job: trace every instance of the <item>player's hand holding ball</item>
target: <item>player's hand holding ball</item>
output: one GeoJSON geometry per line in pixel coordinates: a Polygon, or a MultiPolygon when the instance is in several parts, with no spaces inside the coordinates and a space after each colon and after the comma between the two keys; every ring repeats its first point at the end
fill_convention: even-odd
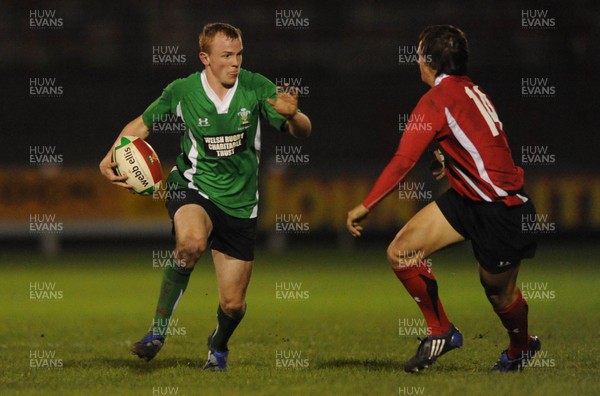
{"type": "Polygon", "coordinates": [[[111,152],[110,151],[100,164],[100,170],[113,184],[121,186],[141,195],[150,195],[159,189],[162,179],[162,170],[160,162],[156,153],[149,144],[139,137],[133,136],[121,136],[111,152]]]}
{"type": "Polygon", "coordinates": [[[107,178],[111,183],[117,186],[133,191],[131,186],[124,181],[129,177],[126,175],[120,175],[115,172],[117,165],[113,158],[113,150],[111,149],[101,161],[99,165],[100,170],[101,174],[107,178]]]}

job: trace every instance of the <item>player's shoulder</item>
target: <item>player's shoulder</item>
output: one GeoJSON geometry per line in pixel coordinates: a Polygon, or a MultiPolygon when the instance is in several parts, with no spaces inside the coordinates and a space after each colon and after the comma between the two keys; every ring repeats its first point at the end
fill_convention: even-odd
{"type": "Polygon", "coordinates": [[[239,82],[244,86],[248,88],[254,88],[254,89],[266,87],[275,87],[274,83],[266,77],[260,73],[252,72],[246,69],[240,69],[240,72],[238,76],[239,82]]]}
{"type": "Polygon", "coordinates": [[[197,90],[201,83],[200,72],[195,72],[186,77],[180,78],[173,81],[165,89],[170,91],[176,95],[181,95],[191,91],[197,90]]]}
{"type": "Polygon", "coordinates": [[[471,80],[468,76],[464,75],[448,75],[442,77],[440,81],[435,86],[431,88],[429,92],[433,95],[440,95],[442,96],[452,92],[460,91],[464,91],[464,86],[472,86],[473,84],[471,80]]]}
{"type": "Polygon", "coordinates": [[[436,104],[436,107],[445,107],[444,103],[454,101],[457,95],[464,95],[465,87],[472,86],[473,84],[469,77],[465,75],[464,76],[452,75],[442,76],[440,81],[438,82],[423,95],[421,102],[430,104],[431,105],[436,104]]]}

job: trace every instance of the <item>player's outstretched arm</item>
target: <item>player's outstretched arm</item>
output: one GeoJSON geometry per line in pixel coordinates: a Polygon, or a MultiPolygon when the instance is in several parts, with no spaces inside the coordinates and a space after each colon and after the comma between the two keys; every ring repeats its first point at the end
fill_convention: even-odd
{"type": "Polygon", "coordinates": [[[297,112],[290,118],[288,118],[287,125],[289,133],[293,136],[297,138],[305,138],[310,136],[312,129],[312,125],[310,119],[303,113],[297,112]]]}
{"type": "Polygon", "coordinates": [[[352,236],[357,237],[361,236],[361,232],[363,229],[363,227],[359,225],[360,221],[361,221],[367,217],[369,213],[369,211],[362,203],[348,212],[347,220],[346,224],[347,228],[352,235],[352,236]]]}
{"type": "Polygon", "coordinates": [[[135,119],[126,125],[117,138],[115,142],[104,158],[101,161],[99,165],[100,171],[111,183],[130,190],[132,187],[124,182],[128,177],[127,175],[119,176],[116,173],[114,168],[118,165],[113,160],[113,151],[114,147],[119,141],[121,136],[136,136],[145,139],[149,134],[149,128],[145,125],[141,116],[140,116],[135,119]]]}
{"type": "Polygon", "coordinates": [[[310,119],[305,114],[298,112],[298,102],[297,93],[289,93],[285,92],[283,93],[278,93],[277,98],[274,100],[270,98],[267,99],[268,103],[272,105],[275,110],[280,114],[286,117],[287,121],[287,128],[291,135],[297,138],[305,138],[311,135],[312,125],[310,119]]]}

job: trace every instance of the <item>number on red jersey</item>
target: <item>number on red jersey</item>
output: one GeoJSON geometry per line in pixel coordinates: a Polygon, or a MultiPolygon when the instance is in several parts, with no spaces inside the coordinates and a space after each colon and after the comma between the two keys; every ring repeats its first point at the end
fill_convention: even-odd
{"type": "Polygon", "coordinates": [[[468,96],[474,101],[477,107],[488,125],[493,136],[498,136],[499,134],[498,128],[496,126],[496,121],[500,126],[502,129],[502,124],[499,120],[498,116],[492,104],[490,103],[485,94],[480,91],[478,86],[474,86],[474,92],[469,86],[465,86],[465,91],[468,96]]]}

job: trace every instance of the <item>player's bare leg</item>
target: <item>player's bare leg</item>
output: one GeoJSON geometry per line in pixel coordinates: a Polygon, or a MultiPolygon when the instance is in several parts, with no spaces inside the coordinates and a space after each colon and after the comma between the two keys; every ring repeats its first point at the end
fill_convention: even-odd
{"type": "Polygon", "coordinates": [[[387,251],[388,259],[393,268],[415,265],[426,258],[433,253],[445,247],[465,240],[448,222],[434,201],[423,208],[413,216],[397,234],[394,239],[390,244],[387,251]]]}
{"type": "Polygon", "coordinates": [[[187,204],[178,209],[174,217],[174,221],[176,240],[173,265],[165,267],[155,314],[152,324],[151,331],[132,347],[131,352],[143,359],[150,361],[161,349],[168,332],[170,318],[185,290],[189,281],[190,274],[207,247],[208,238],[212,230],[212,223],[207,213],[200,205],[192,204],[187,204]]]}
{"type": "Polygon", "coordinates": [[[401,281],[422,310],[428,325],[429,335],[439,335],[448,332],[450,325],[438,296],[437,283],[426,258],[433,253],[447,246],[465,240],[462,236],[450,225],[434,201],[416,213],[398,233],[387,249],[388,260],[396,275],[401,281]]]}
{"type": "Polygon", "coordinates": [[[516,284],[519,268],[518,266],[514,267],[507,271],[499,274],[494,274],[487,271],[481,266],[479,266],[479,271],[480,281],[485,291],[487,297],[495,311],[499,310],[508,306],[518,299],[521,294],[520,290],[516,284]]]}
{"type": "Polygon", "coordinates": [[[508,349],[502,352],[501,356],[494,369],[501,371],[514,371],[521,370],[526,362],[541,348],[541,343],[537,337],[528,335],[528,305],[516,283],[519,269],[519,265],[502,273],[496,274],[487,271],[481,266],[479,267],[480,281],[484,288],[487,297],[508,333],[510,342],[508,349]]]}
{"type": "Polygon", "coordinates": [[[212,231],[213,226],[210,218],[205,210],[202,206],[194,204],[183,205],[175,214],[174,220],[176,240],[175,257],[180,266],[190,269],[192,269],[200,258],[202,254],[206,251],[208,239],[212,231]]]}
{"type": "Polygon", "coordinates": [[[422,209],[403,227],[390,244],[387,251],[388,260],[396,275],[419,306],[428,324],[428,336],[422,340],[415,356],[404,364],[404,369],[408,372],[415,372],[423,369],[434,363],[439,356],[455,348],[462,346],[462,335],[449,321],[444,311],[438,292],[437,281],[426,259],[431,254],[445,247],[458,242],[465,241],[463,237],[450,225],[434,201],[422,209]]]}
{"type": "Polygon", "coordinates": [[[254,262],[237,259],[214,249],[212,251],[219,291],[219,305],[217,311],[218,326],[209,337],[208,344],[209,349],[208,358],[204,368],[214,370],[226,370],[228,351],[227,342],[243,318],[246,310],[245,296],[250,280],[254,262]]]}

